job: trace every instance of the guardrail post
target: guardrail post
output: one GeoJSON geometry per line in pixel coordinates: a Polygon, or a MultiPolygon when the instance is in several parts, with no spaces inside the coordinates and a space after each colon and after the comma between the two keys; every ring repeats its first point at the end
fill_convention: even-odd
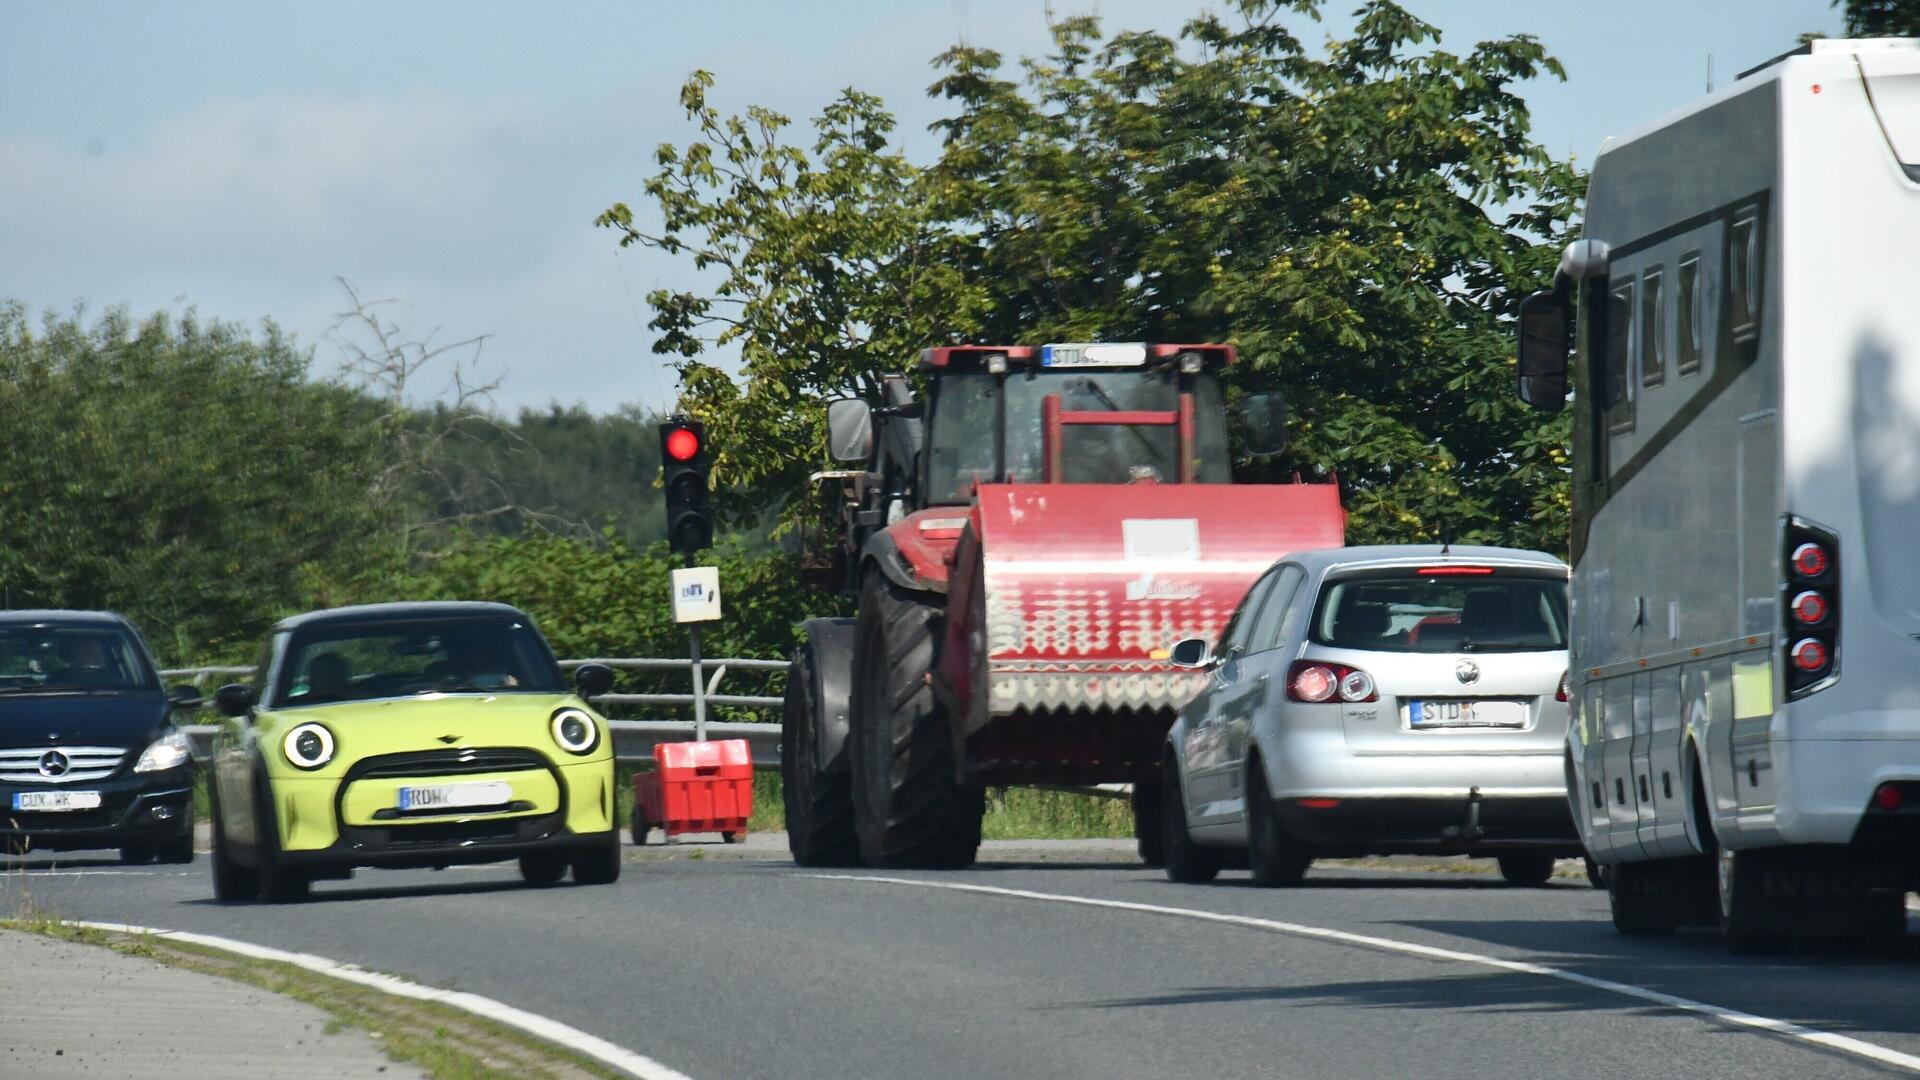
{"type": "Polygon", "coordinates": [[[699,623],[689,623],[691,669],[693,689],[693,702],[696,742],[706,742],[705,684],[702,675],[699,623]]]}

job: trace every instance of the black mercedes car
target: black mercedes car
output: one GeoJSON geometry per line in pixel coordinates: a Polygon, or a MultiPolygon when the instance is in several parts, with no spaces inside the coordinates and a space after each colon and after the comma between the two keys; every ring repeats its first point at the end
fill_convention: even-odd
{"type": "Polygon", "coordinates": [[[123,617],[108,612],[50,611],[0,611],[0,848],[10,852],[118,848],[124,862],[190,862],[193,857],[193,762],[187,736],[174,725],[174,710],[196,707],[201,697],[191,686],[164,691],[152,655],[140,633],[123,617]]]}

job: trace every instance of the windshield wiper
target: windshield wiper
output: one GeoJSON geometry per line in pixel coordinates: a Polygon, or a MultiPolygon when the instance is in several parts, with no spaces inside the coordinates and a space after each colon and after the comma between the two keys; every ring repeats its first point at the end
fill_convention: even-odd
{"type": "Polygon", "coordinates": [[[1460,642],[1460,650],[1464,652],[1495,651],[1544,651],[1559,648],[1555,645],[1527,642],[1495,641],[1480,641],[1465,639],[1460,642]]]}
{"type": "MultiPolygon", "coordinates": [[[[1164,463],[1166,456],[1135,426],[1127,424],[1125,428],[1153,458],[1164,463]]],[[[1110,411],[1119,412],[1124,411],[1105,389],[1089,378],[1083,381],[1084,387],[1103,401],[1110,411]]]]}

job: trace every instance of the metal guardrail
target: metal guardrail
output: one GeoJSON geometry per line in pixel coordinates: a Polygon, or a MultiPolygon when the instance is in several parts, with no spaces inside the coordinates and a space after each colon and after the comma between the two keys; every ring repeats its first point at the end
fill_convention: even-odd
{"type": "MultiPolygon", "coordinates": [[[[626,765],[651,762],[654,743],[693,741],[697,725],[685,720],[609,720],[613,730],[616,760],[626,765]]],[[[785,671],[790,664],[783,660],[724,658],[703,661],[702,668],[713,668],[702,696],[707,704],[763,709],[781,707],[785,699],[777,696],[715,694],[726,671],[785,671]]],[[[779,769],[781,730],[780,723],[709,722],[705,725],[708,738],[747,739],[755,769],[779,769]]],[[[589,663],[600,664],[619,670],[691,670],[692,660],[677,658],[585,658],[559,661],[561,667],[567,671],[589,663]]],[[[695,694],[607,694],[593,698],[595,705],[691,706],[695,694]]],[[[251,676],[253,666],[210,666],[161,670],[162,679],[183,679],[202,687],[211,676],[251,676]]],[[[196,760],[207,761],[218,725],[181,725],[192,744],[196,760]]]]}

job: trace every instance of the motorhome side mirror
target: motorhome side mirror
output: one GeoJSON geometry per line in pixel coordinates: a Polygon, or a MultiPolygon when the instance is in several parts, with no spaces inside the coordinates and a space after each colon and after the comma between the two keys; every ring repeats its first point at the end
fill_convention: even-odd
{"type": "Polygon", "coordinates": [[[614,679],[614,674],[611,668],[601,664],[585,664],[577,668],[574,673],[575,686],[582,698],[590,698],[603,694],[611,689],[614,679]]]}
{"type": "Polygon", "coordinates": [[[829,401],[827,411],[829,455],[834,461],[844,463],[865,462],[869,460],[872,448],[872,411],[866,402],[851,397],[829,401]]]}
{"type": "Polygon", "coordinates": [[[1169,662],[1176,667],[1192,669],[1205,666],[1209,658],[1208,643],[1202,638],[1188,638],[1177,642],[1170,651],[1169,662]]]}
{"type": "Polygon", "coordinates": [[[1523,300],[1519,309],[1518,386],[1520,399],[1534,409],[1555,414],[1565,407],[1572,323],[1571,305],[1565,296],[1551,291],[1533,293],[1523,300]]]}
{"type": "Polygon", "coordinates": [[[1241,429],[1246,449],[1255,456],[1270,456],[1280,454],[1287,445],[1287,416],[1284,396],[1277,392],[1261,392],[1249,396],[1240,404],[1239,415],[1241,429]]]}
{"type": "Polygon", "coordinates": [[[193,710],[202,707],[204,700],[198,688],[188,684],[180,684],[170,688],[167,693],[167,700],[173,708],[183,710],[193,710]]]}
{"type": "Polygon", "coordinates": [[[236,718],[244,718],[250,715],[255,703],[253,688],[246,684],[235,683],[222,686],[215,692],[215,704],[220,711],[228,716],[236,718]]]}

